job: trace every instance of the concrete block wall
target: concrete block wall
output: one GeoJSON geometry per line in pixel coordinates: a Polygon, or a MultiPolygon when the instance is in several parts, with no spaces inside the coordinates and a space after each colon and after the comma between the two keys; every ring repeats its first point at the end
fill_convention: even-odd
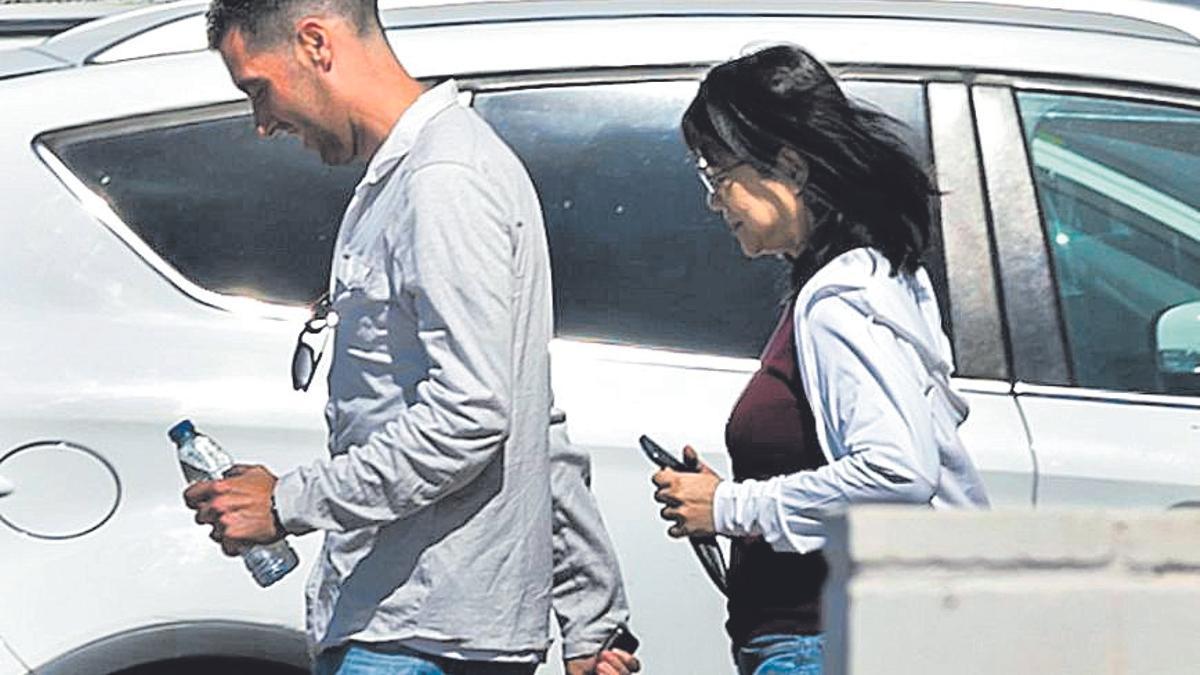
{"type": "Polygon", "coordinates": [[[1084,675],[1194,675],[1200,673],[1200,511],[1183,510],[1164,512],[942,511],[873,507],[853,510],[832,519],[826,552],[831,570],[825,593],[828,675],[1013,675],[1026,673],[1084,675]]]}

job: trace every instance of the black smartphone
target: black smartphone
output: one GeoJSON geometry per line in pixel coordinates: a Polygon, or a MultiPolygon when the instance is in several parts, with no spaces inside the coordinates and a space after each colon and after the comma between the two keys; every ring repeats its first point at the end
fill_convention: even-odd
{"type": "Polygon", "coordinates": [[[639,439],[639,443],[645,455],[655,464],[664,469],[669,469],[681,472],[697,472],[699,467],[688,464],[673,456],[646,435],[642,435],[639,439]]]}
{"type": "Polygon", "coordinates": [[[599,650],[598,654],[612,649],[618,649],[630,654],[634,654],[640,645],[640,641],[629,629],[626,624],[620,623],[616,628],[606,639],[599,650]]]}
{"type": "MultiPolygon", "coordinates": [[[[722,593],[727,596],[727,568],[723,553],[714,536],[689,537],[690,543],[709,577],[722,593]]],[[[639,437],[639,443],[644,453],[650,460],[661,468],[684,472],[700,472],[699,462],[685,462],[673,456],[646,435],[639,437]]]]}

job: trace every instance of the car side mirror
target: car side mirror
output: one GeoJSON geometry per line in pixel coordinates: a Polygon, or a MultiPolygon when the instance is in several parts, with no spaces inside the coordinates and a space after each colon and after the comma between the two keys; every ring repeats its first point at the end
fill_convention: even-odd
{"type": "Polygon", "coordinates": [[[1156,319],[1154,333],[1154,345],[1160,383],[1166,393],[1186,395],[1200,395],[1200,301],[1189,301],[1164,310],[1156,319]]]}

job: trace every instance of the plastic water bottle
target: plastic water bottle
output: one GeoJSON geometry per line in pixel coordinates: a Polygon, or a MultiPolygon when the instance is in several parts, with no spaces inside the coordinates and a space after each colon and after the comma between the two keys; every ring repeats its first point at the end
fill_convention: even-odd
{"type": "MultiPolygon", "coordinates": [[[[169,430],[168,435],[177,447],[179,460],[185,477],[189,484],[204,481],[222,479],[234,464],[233,458],[213,439],[196,431],[190,420],[183,420],[169,430]]],[[[244,550],[241,557],[256,582],[263,587],[268,587],[281,579],[297,567],[299,561],[296,552],[285,539],[268,545],[258,545],[244,550]]]]}

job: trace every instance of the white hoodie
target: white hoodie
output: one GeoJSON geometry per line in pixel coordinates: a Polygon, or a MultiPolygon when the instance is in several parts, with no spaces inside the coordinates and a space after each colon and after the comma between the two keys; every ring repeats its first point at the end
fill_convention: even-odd
{"type": "Polygon", "coordinates": [[[775,477],[765,481],[721,482],[714,499],[714,518],[717,532],[729,536],[762,536],[777,551],[806,553],[824,546],[823,515],[859,503],[905,503],[946,507],[988,507],[984,486],[956,431],[968,414],[968,404],[949,384],[953,366],[950,343],[943,332],[935,296],[925,270],[891,277],[891,263],[876,249],[859,248],[840,255],[820,269],[799,291],[794,313],[798,360],[805,392],[814,413],[819,444],[829,464],[818,469],[775,477]]]}

